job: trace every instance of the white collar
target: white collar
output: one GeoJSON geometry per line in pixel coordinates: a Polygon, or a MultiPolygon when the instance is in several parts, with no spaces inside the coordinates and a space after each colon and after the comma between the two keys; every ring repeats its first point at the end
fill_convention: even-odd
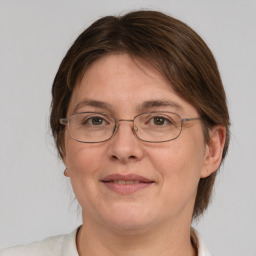
{"type": "MultiPolygon", "coordinates": [[[[79,256],[76,244],[76,238],[79,227],[69,234],[56,236],[48,238],[42,241],[35,242],[27,245],[22,245],[0,250],[0,255],[13,256],[13,255],[28,256],[32,256],[36,255],[41,256],[51,255],[60,256],[79,256]]],[[[191,238],[193,242],[197,248],[198,252],[198,256],[211,256],[209,252],[205,246],[199,234],[195,229],[191,228],[191,238]]]]}
{"type": "Polygon", "coordinates": [[[193,228],[191,228],[191,238],[194,244],[196,245],[198,253],[198,256],[211,256],[211,255],[204,243],[198,231],[193,228]]]}
{"type": "MultiPolygon", "coordinates": [[[[62,255],[65,256],[71,256],[69,255],[75,256],[79,256],[76,245],[76,237],[79,227],[76,229],[71,233],[64,236],[63,235],[62,248],[62,255]]],[[[193,228],[191,228],[191,237],[197,248],[198,252],[198,256],[211,256],[211,255],[204,243],[198,231],[193,228]]]]}

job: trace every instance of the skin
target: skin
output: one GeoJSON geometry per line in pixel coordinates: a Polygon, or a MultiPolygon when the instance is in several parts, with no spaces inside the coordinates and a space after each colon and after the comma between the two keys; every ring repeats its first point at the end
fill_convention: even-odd
{"type": "MultiPolygon", "coordinates": [[[[185,123],[181,135],[175,140],[163,143],[149,143],[141,141],[133,134],[131,122],[121,122],[117,133],[107,142],[92,144],[80,143],[72,139],[67,130],[65,134],[65,153],[64,162],[67,168],[66,175],[70,177],[74,192],[82,208],[83,220],[84,225],[80,229],[77,236],[77,246],[79,255],[130,255],[169,255],[184,256],[197,255],[190,242],[190,226],[197,188],[200,178],[208,176],[218,168],[225,139],[225,129],[221,127],[216,127],[210,131],[211,140],[207,146],[204,141],[201,122],[197,120],[185,123]],[[146,188],[130,194],[120,194],[108,188],[101,181],[106,175],[117,174],[137,174],[155,182],[146,188]]],[[[82,79],[76,86],[73,92],[67,116],[73,114],[76,107],[76,112],[92,111],[103,112],[113,115],[117,119],[131,119],[142,112],[158,110],[176,112],[183,118],[198,117],[198,112],[194,107],[175,93],[170,84],[160,73],[145,61],[137,58],[131,58],[128,54],[105,55],[92,64],[85,73],[82,79]],[[170,100],[180,107],[166,106],[158,106],[143,110],[138,110],[142,103],[151,100],[170,100]],[[108,109],[100,107],[80,105],[77,110],[77,105],[86,99],[101,101],[110,105],[108,109]]]]}

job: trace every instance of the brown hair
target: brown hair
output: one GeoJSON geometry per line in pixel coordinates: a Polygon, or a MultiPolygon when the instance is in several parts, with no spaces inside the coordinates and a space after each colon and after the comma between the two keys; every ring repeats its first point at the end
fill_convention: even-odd
{"type": "MultiPolygon", "coordinates": [[[[153,11],[134,11],[118,17],[110,16],[103,17],[95,22],[89,27],[79,36],[71,47],[62,61],[53,83],[52,90],[52,98],[50,122],[52,131],[59,154],[62,158],[65,154],[64,135],[65,127],[59,123],[60,118],[66,117],[67,111],[74,86],[82,77],[85,71],[91,63],[105,54],[110,53],[125,53],[145,59],[157,68],[170,82],[177,93],[189,102],[196,108],[203,119],[204,135],[206,143],[209,141],[209,129],[216,125],[220,125],[226,127],[226,139],[222,159],[223,160],[227,152],[229,141],[229,115],[226,101],[226,97],[216,62],[210,50],[201,38],[192,29],[182,22],[174,18],[159,12],[153,11]]],[[[216,173],[216,172],[206,178],[202,178],[199,183],[193,214],[193,219],[202,214],[209,204],[216,173]]]]}

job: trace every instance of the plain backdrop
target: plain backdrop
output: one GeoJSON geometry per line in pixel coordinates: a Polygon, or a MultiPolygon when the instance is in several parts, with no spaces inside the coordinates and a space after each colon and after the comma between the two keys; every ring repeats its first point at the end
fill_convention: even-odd
{"type": "Polygon", "coordinates": [[[91,23],[102,16],[122,13],[140,8],[164,11],[187,23],[199,33],[212,50],[217,60],[227,94],[232,123],[230,148],[228,156],[219,173],[214,192],[213,201],[205,215],[194,225],[200,232],[213,255],[224,256],[256,256],[256,130],[256,19],[256,1],[244,0],[217,0],[213,1],[201,0],[113,0],[109,1],[99,0],[88,1],[48,0],[41,1],[17,0],[0,0],[0,167],[0,248],[40,240],[46,237],[72,231],[82,222],[68,180],[63,176],[64,166],[57,157],[49,127],[49,109],[51,98],[50,90],[53,79],[62,58],[76,37],[91,23]]]}

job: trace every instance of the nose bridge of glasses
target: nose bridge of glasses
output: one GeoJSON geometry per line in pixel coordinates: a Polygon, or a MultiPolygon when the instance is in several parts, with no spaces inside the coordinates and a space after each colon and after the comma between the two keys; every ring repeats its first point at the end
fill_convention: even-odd
{"type": "Polygon", "coordinates": [[[122,122],[134,122],[134,120],[132,119],[119,119],[115,121],[117,122],[115,123],[122,122]]]}
{"type": "Polygon", "coordinates": [[[115,127],[114,132],[116,132],[118,130],[119,126],[119,122],[128,122],[132,123],[132,129],[135,133],[138,129],[138,128],[134,126],[134,119],[119,119],[115,121],[115,127]]]}

